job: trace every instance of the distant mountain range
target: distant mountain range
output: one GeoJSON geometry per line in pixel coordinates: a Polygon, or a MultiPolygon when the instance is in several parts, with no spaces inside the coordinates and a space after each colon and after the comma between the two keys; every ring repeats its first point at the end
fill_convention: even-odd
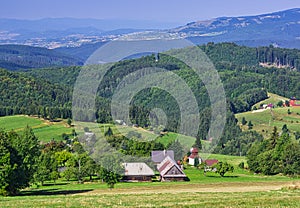
{"type": "Polygon", "coordinates": [[[234,42],[250,46],[257,46],[273,44],[275,46],[291,48],[300,48],[300,8],[295,8],[295,9],[254,16],[228,17],[222,17],[205,21],[199,21],[190,23],[184,26],[169,30],[170,33],[179,33],[181,37],[186,37],[196,44],[200,44],[210,42],[234,42]]]}
{"type": "Polygon", "coordinates": [[[25,20],[0,19],[0,45],[14,44],[41,47],[56,50],[44,50],[37,48],[10,46],[0,48],[0,66],[12,69],[38,67],[46,67],[52,65],[81,65],[95,50],[108,41],[114,40],[123,35],[141,32],[168,34],[172,37],[180,36],[189,40],[196,44],[204,44],[210,42],[234,42],[240,45],[251,46],[255,47],[273,45],[274,47],[291,48],[296,48],[300,49],[300,8],[296,8],[288,10],[272,13],[253,16],[229,17],[221,17],[205,21],[198,21],[189,23],[183,26],[175,27],[173,23],[156,22],[152,23],[148,21],[105,20],[62,18],[55,19],[25,20]],[[30,60],[37,54],[41,54],[39,64],[25,61],[30,60]],[[54,58],[49,61],[46,56],[54,58]],[[172,29],[160,29],[170,27],[172,29]]]}

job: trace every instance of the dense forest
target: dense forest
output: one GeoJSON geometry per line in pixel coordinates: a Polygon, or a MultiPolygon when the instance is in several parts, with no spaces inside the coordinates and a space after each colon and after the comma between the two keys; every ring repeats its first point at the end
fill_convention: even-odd
{"type": "MultiPolygon", "coordinates": [[[[243,134],[237,125],[234,113],[249,111],[254,104],[267,98],[267,91],[287,97],[300,97],[300,61],[300,50],[276,48],[272,46],[268,47],[251,48],[237,45],[232,43],[223,43],[219,44],[209,43],[200,47],[212,61],[218,71],[226,93],[228,114],[224,132],[216,150],[217,152],[229,154],[245,154],[250,147],[246,145],[247,141],[251,141],[255,138],[261,138],[254,133],[243,134]],[[237,144],[239,137],[245,144],[237,144]],[[231,149],[231,145],[236,147],[231,149]]],[[[0,105],[0,116],[18,114],[39,115],[43,117],[53,119],[59,117],[67,118],[71,117],[71,105],[72,89],[82,67],[58,67],[39,69],[31,69],[24,72],[11,72],[4,70],[0,70],[1,88],[2,95],[0,105]]],[[[186,64],[166,54],[159,54],[142,57],[137,59],[125,60],[116,63],[108,70],[98,88],[96,100],[96,109],[90,109],[95,115],[95,119],[101,123],[113,122],[110,107],[111,99],[117,87],[126,76],[140,69],[148,67],[157,67],[171,71],[183,79],[195,96],[200,110],[201,120],[200,129],[196,139],[207,139],[207,131],[210,121],[210,100],[204,84],[186,64]]],[[[141,91],[132,99],[130,109],[131,123],[146,127],[150,125],[149,117],[155,117],[150,111],[155,108],[159,108],[165,111],[168,121],[165,130],[177,132],[180,119],[180,111],[175,99],[166,91],[156,88],[149,88],[141,91]]],[[[91,119],[83,111],[77,119],[86,121],[91,119]]],[[[181,49],[185,53],[189,53],[188,49],[181,49]]]]}
{"type": "Polygon", "coordinates": [[[45,80],[36,79],[32,77],[27,77],[20,73],[14,73],[0,68],[0,87],[1,91],[0,108],[0,116],[20,114],[35,115],[39,115],[45,118],[49,117],[53,119],[56,118],[66,118],[71,117],[71,106],[70,102],[71,96],[71,90],[66,87],[48,82],[45,80]]]}

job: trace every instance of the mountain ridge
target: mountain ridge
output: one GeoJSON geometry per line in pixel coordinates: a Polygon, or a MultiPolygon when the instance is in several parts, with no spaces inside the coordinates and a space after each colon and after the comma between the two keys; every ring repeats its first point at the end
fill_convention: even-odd
{"type": "Polygon", "coordinates": [[[50,49],[71,47],[74,48],[87,44],[93,44],[110,41],[131,33],[151,31],[158,34],[158,39],[162,33],[166,33],[173,37],[178,37],[185,38],[191,41],[195,44],[204,44],[210,42],[233,42],[247,46],[263,46],[274,45],[275,47],[290,48],[296,48],[300,49],[300,7],[287,10],[264,14],[248,16],[226,17],[220,17],[207,20],[194,21],[181,26],[168,27],[171,29],[162,29],[158,30],[152,29],[147,23],[140,27],[143,21],[131,21],[123,20],[119,21],[88,19],[60,18],[33,20],[22,20],[0,19],[0,44],[18,44],[45,47],[50,49]]]}
{"type": "Polygon", "coordinates": [[[286,10],[272,13],[250,16],[228,17],[221,17],[208,20],[191,22],[185,25],[169,30],[172,33],[177,33],[181,36],[189,39],[196,44],[201,44],[207,42],[242,42],[246,45],[250,42],[256,41],[266,45],[270,44],[270,43],[280,47],[292,48],[295,42],[296,48],[299,48],[300,34],[300,8],[286,10]]]}

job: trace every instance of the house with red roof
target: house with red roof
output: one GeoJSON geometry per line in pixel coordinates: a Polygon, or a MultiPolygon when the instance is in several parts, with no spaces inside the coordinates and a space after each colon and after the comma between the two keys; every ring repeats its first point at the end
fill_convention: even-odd
{"type": "Polygon", "coordinates": [[[187,181],[188,179],[188,178],[178,164],[169,156],[168,156],[164,158],[164,159],[161,163],[157,165],[157,168],[160,174],[160,180],[163,181],[187,181]]]}
{"type": "Polygon", "coordinates": [[[291,107],[300,107],[300,104],[299,104],[297,99],[295,98],[297,97],[291,97],[289,103],[291,107]]]}

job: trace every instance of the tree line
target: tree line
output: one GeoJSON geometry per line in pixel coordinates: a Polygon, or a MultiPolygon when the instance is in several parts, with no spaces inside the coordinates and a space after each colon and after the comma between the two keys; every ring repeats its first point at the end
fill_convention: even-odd
{"type": "Polygon", "coordinates": [[[280,136],[276,127],[274,127],[271,137],[255,142],[250,149],[247,155],[248,161],[249,169],[256,173],[262,173],[266,175],[273,175],[281,173],[287,175],[292,176],[300,174],[300,145],[299,141],[291,139],[289,131],[285,125],[282,129],[282,133],[280,136]]]}
{"type": "Polygon", "coordinates": [[[85,180],[92,180],[96,178],[101,180],[107,183],[109,187],[113,187],[116,182],[121,178],[120,172],[122,168],[120,163],[114,163],[114,167],[120,168],[118,173],[104,168],[93,160],[84,149],[82,145],[78,141],[78,137],[68,142],[58,141],[53,140],[47,143],[40,143],[30,127],[27,126],[22,133],[17,133],[14,131],[6,132],[0,129],[0,195],[8,196],[9,195],[18,195],[22,189],[26,188],[33,184],[40,185],[44,185],[44,181],[53,181],[55,184],[58,179],[63,177],[67,180],[77,180],[80,184],[85,180]]]}

